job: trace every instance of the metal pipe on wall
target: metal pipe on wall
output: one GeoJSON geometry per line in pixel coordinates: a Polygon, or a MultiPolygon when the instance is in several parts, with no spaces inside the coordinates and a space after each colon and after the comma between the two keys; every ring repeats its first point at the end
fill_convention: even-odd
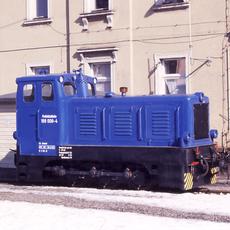
{"type": "Polygon", "coordinates": [[[133,55],[134,53],[133,48],[134,50],[133,45],[133,0],[129,0],[129,28],[130,26],[129,31],[129,42],[130,54],[130,58],[129,56],[130,60],[130,92],[131,96],[133,94],[134,80],[133,81],[134,75],[134,71],[133,67],[134,69],[133,58],[134,58],[133,55]]]}
{"type": "Polygon", "coordinates": [[[230,107],[229,94],[230,96],[229,89],[229,63],[228,65],[229,61],[229,53],[228,46],[227,44],[226,51],[226,74],[227,90],[227,120],[228,120],[227,124],[227,128],[228,132],[230,130],[230,126],[229,122],[230,118],[230,107]]]}
{"type": "Polygon", "coordinates": [[[70,15],[69,0],[66,0],[66,69],[67,73],[70,73],[70,15]]]}
{"type": "Polygon", "coordinates": [[[226,47],[226,53],[225,51],[226,57],[226,73],[227,93],[226,91],[227,97],[227,130],[229,134],[230,128],[230,123],[229,125],[230,119],[230,100],[229,95],[230,97],[229,88],[229,43],[230,37],[229,30],[229,0],[226,0],[225,3],[225,10],[226,28],[226,35],[228,39],[227,38],[226,47]]]}

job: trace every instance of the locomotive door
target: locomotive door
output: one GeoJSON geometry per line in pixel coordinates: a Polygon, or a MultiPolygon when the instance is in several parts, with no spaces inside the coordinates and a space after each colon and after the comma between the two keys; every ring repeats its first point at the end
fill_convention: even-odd
{"type": "Polygon", "coordinates": [[[36,145],[37,147],[37,123],[36,125],[38,107],[37,88],[35,82],[20,82],[18,86],[17,99],[17,137],[19,145],[21,155],[32,155],[36,154],[37,150],[36,145]]]}
{"type": "Polygon", "coordinates": [[[44,82],[41,82],[39,87],[41,90],[39,108],[37,112],[37,123],[38,151],[39,155],[43,155],[52,156],[56,155],[56,146],[58,145],[59,137],[59,119],[57,94],[55,91],[54,82],[52,81],[48,81],[44,82]]]}

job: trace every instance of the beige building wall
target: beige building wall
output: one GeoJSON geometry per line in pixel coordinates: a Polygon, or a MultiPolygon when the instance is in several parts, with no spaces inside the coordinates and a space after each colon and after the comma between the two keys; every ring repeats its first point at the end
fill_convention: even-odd
{"type": "MultiPolygon", "coordinates": [[[[154,7],[154,0],[109,0],[109,11],[89,13],[89,7],[86,0],[69,0],[70,50],[70,69],[82,68],[87,73],[93,73],[89,68],[91,64],[105,62],[111,64],[111,90],[119,94],[119,86],[127,86],[129,95],[160,94],[164,85],[162,67],[165,60],[178,59],[185,59],[186,93],[203,92],[210,98],[210,109],[211,127],[219,130],[219,142],[221,143],[221,133],[229,134],[229,99],[227,82],[227,64],[226,51],[229,46],[227,37],[229,20],[228,12],[229,0],[189,0],[174,7],[154,7]]],[[[30,74],[30,67],[38,65],[50,65],[50,72],[63,72],[67,70],[66,47],[66,0],[49,0],[49,22],[30,24],[30,20],[26,20],[28,15],[27,0],[16,0],[12,1],[1,0],[0,27],[0,95],[12,93],[16,90],[15,80],[17,76],[30,74]]]]}
{"type": "Polygon", "coordinates": [[[66,68],[66,51],[65,44],[66,46],[65,37],[65,1],[57,0],[51,0],[49,9],[50,13],[50,22],[30,24],[26,17],[28,16],[27,9],[27,0],[13,0],[15,1],[1,0],[0,29],[0,95],[15,92],[16,88],[15,79],[19,76],[27,75],[29,65],[51,65],[51,72],[63,72],[66,68]]]}

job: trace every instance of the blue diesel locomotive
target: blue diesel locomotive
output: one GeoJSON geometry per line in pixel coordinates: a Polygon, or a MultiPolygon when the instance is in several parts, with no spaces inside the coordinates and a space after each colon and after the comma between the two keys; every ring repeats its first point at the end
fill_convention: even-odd
{"type": "Polygon", "coordinates": [[[209,131],[209,99],[201,93],[189,95],[139,96],[131,97],[125,96],[125,91],[120,95],[109,93],[99,97],[96,92],[96,79],[83,75],[80,71],[73,74],[66,74],[23,77],[17,79],[17,131],[13,134],[18,143],[15,158],[18,180],[31,182],[55,180],[65,180],[69,178],[76,180],[103,180],[111,182],[133,183],[138,185],[151,184],[161,187],[189,190],[204,184],[215,183],[216,175],[218,169],[217,154],[212,140],[218,135],[215,130],[209,131]]]}

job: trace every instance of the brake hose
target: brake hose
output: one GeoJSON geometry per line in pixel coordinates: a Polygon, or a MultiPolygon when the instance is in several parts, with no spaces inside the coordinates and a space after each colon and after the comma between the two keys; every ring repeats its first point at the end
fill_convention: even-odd
{"type": "Polygon", "coordinates": [[[209,170],[209,165],[206,159],[202,157],[200,161],[202,166],[203,166],[204,169],[204,165],[205,164],[206,169],[204,173],[198,176],[197,177],[197,181],[200,177],[204,177],[208,174],[209,170]],[[204,164],[202,163],[204,162],[204,164]]]}

